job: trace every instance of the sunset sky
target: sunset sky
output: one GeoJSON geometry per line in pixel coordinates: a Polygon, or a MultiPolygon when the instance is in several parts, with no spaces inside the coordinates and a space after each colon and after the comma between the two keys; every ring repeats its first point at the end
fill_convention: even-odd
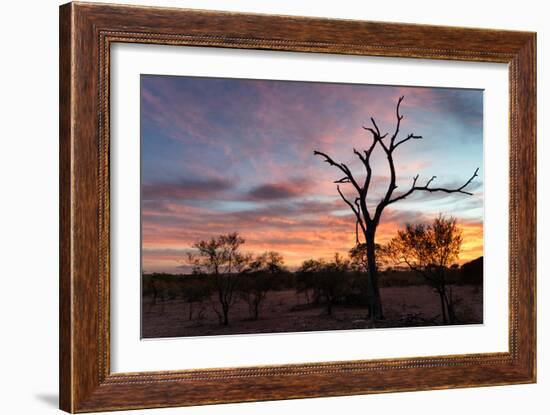
{"type": "MultiPolygon", "coordinates": [[[[355,222],[353,214],[339,197],[334,182],[343,175],[312,154],[314,150],[325,152],[335,160],[348,164],[357,177],[364,178],[364,168],[352,149],[367,149],[373,137],[361,127],[370,125],[369,117],[373,116],[383,133],[395,130],[395,107],[398,97],[403,94],[401,136],[411,133],[424,136],[423,140],[410,140],[394,152],[397,175],[396,195],[409,189],[414,175],[419,174],[418,184],[423,185],[431,176],[437,176],[431,186],[459,187],[480,167],[479,176],[467,187],[474,195],[417,192],[408,198],[385,209],[377,235],[377,243],[384,243],[407,222],[429,221],[440,213],[457,217],[464,239],[460,263],[481,256],[483,248],[483,93],[479,90],[406,87],[141,75],[142,256],[144,272],[186,273],[190,269],[183,262],[195,241],[237,231],[246,239],[244,250],[253,254],[271,250],[282,253],[289,268],[297,267],[306,258],[329,258],[336,252],[346,254],[355,242],[355,222]]],[[[367,198],[372,208],[386,190],[389,174],[384,153],[379,147],[373,155],[373,184],[367,198]]],[[[351,184],[340,185],[351,198],[351,184]]]]}

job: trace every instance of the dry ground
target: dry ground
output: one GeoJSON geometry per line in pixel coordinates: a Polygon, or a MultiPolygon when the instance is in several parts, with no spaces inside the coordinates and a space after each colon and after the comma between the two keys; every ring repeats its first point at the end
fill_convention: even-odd
{"type": "MultiPolygon", "coordinates": [[[[250,320],[247,304],[241,301],[233,306],[229,315],[230,326],[220,326],[210,303],[204,303],[202,307],[202,317],[198,317],[200,306],[194,305],[193,319],[189,320],[189,306],[182,300],[169,300],[153,305],[149,298],[145,298],[142,307],[142,337],[148,338],[257,333],[312,331],[321,331],[328,330],[441,325],[442,321],[438,295],[428,286],[409,286],[405,287],[382,287],[381,292],[386,320],[372,322],[366,317],[367,313],[366,308],[357,306],[334,306],[332,316],[328,316],[323,306],[306,306],[304,297],[296,295],[294,290],[277,291],[269,292],[263,304],[258,320],[250,320]]],[[[456,306],[456,314],[461,324],[478,324],[483,322],[483,294],[480,286],[466,286],[453,286],[453,295],[460,300],[456,306]]]]}

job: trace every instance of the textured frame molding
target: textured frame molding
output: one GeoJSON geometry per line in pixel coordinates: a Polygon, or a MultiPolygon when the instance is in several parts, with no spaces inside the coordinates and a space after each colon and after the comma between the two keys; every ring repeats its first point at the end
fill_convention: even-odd
{"type": "Polygon", "coordinates": [[[60,7],[60,408],[69,412],[82,412],[310,397],[524,383],[534,382],[536,378],[535,270],[536,266],[536,37],[533,33],[416,25],[213,12],[178,9],[70,3],[60,7]],[[411,358],[294,364],[290,365],[135,373],[110,373],[109,300],[109,228],[109,91],[110,45],[115,42],[294,51],[305,52],[509,63],[510,85],[510,235],[509,352],[411,358]]]}

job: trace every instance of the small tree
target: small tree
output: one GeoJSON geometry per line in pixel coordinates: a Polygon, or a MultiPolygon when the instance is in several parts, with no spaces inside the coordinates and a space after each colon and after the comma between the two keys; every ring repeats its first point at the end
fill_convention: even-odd
{"type": "Polygon", "coordinates": [[[143,275],[143,291],[144,295],[148,295],[152,298],[151,305],[157,305],[159,299],[164,302],[166,295],[166,290],[164,278],[164,274],[153,273],[155,274],[151,274],[143,275]]]}
{"type": "Polygon", "coordinates": [[[239,275],[246,267],[250,260],[250,255],[244,254],[239,250],[246,241],[236,233],[225,234],[209,240],[201,240],[193,245],[197,252],[188,254],[187,261],[194,266],[194,272],[208,274],[212,276],[215,291],[217,295],[217,300],[213,304],[213,308],[218,317],[220,324],[229,325],[229,313],[231,306],[237,301],[236,290],[239,275]]]}
{"type": "Polygon", "coordinates": [[[271,251],[272,252],[266,252],[258,256],[251,262],[247,271],[243,278],[240,289],[241,296],[247,303],[249,307],[249,312],[252,319],[257,320],[259,317],[259,313],[262,303],[265,299],[268,292],[276,286],[275,278],[284,272],[284,259],[279,253],[271,251]]]}
{"type": "MultiPolygon", "coordinates": [[[[193,320],[194,305],[202,306],[204,302],[210,298],[212,291],[209,282],[205,280],[204,276],[200,275],[195,275],[191,276],[183,276],[181,283],[181,293],[183,298],[188,305],[188,320],[193,320]]],[[[201,309],[199,309],[199,319],[201,315],[201,309]]]]}
{"type": "Polygon", "coordinates": [[[316,304],[321,301],[325,304],[328,316],[332,315],[334,305],[338,299],[342,297],[347,290],[349,283],[348,272],[349,274],[349,261],[343,259],[339,254],[335,254],[333,261],[327,263],[323,260],[314,260],[312,259],[304,261],[297,273],[303,281],[307,281],[313,287],[316,304]]]}
{"type": "Polygon", "coordinates": [[[304,261],[298,270],[294,274],[296,294],[304,293],[305,300],[308,305],[313,301],[314,304],[318,304],[319,298],[316,288],[315,281],[316,272],[321,268],[322,264],[321,260],[309,259],[304,261]]]}
{"type": "Polygon", "coordinates": [[[385,253],[397,264],[405,264],[412,270],[423,276],[427,282],[439,295],[443,322],[454,324],[456,320],[452,290],[446,280],[446,274],[449,268],[458,258],[462,241],[462,231],[458,228],[456,218],[446,218],[441,215],[430,224],[407,224],[405,230],[399,230],[397,236],[393,238],[385,248],[385,253]]]}

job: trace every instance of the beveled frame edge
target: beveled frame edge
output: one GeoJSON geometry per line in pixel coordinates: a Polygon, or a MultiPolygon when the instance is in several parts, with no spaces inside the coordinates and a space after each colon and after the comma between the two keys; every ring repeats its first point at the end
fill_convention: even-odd
{"type": "Polygon", "coordinates": [[[60,408],[69,412],[82,412],[327,396],[535,382],[536,376],[535,272],[536,266],[536,34],[532,33],[373,22],[199,11],[194,10],[79,3],[70,3],[60,7],[60,408]],[[122,42],[221,47],[476,61],[509,63],[510,69],[510,352],[415,358],[317,363],[256,367],[115,374],[109,372],[109,70],[110,45],[114,42],[122,42]]]}

